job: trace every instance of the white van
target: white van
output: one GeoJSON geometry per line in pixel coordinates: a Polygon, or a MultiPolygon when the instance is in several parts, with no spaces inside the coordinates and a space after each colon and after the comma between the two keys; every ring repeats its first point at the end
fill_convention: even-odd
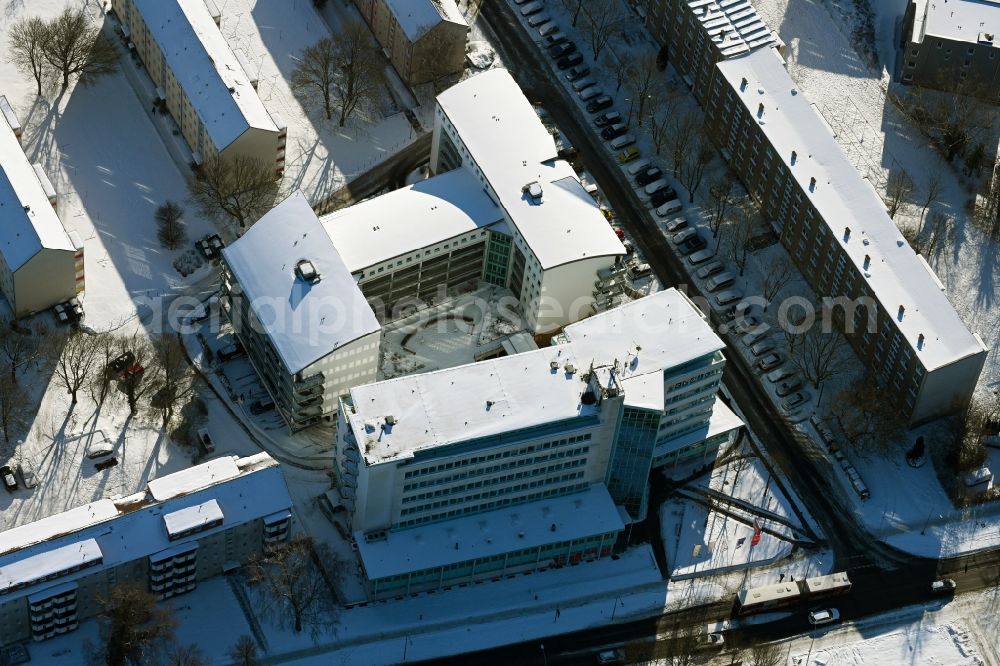
{"type": "Polygon", "coordinates": [[[664,178],[659,178],[645,186],[644,191],[647,196],[651,196],[658,191],[669,187],[669,182],[664,178]]]}
{"type": "Polygon", "coordinates": [[[651,163],[650,159],[646,158],[643,158],[636,161],[627,168],[627,172],[630,176],[634,176],[649,167],[651,163]]]}
{"type": "Polygon", "coordinates": [[[631,134],[626,134],[616,138],[609,143],[610,147],[615,150],[620,150],[635,143],[635,136],[631,134]]]}
{"type": "Polygon", "coordinates": [[[588,89],[592,86],[594,86],[596,82],[593,78],[588,76],[578,80],[572,83],[573,90],[579,93],[588,89]]]}
{"type": "Polygon", "coordinates": [[[674,214],[683,210],[683,205],[678,199],[674,199],[669,201],[656,209],[656,214],[661,217],[665,217],[674,214]]]}
{"type": "Polygon", "coordinates": [[[595,85],[590,86],[582,90],[578,93],[581,100],[586,102],[602,94],[601,89],[595,85]]]}

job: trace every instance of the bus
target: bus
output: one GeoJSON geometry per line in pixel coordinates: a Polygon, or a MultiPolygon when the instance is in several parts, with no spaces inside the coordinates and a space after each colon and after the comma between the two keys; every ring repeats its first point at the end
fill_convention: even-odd
{"type": "Polygon", "coordinates": [[[737,596],[738,613],[742,615],[782,608],[847,593],[851,590],[852,584],[846,572],[839,572],[827,575],[818,576],[801,581],[790,581],[742,590],[737,596]]]}

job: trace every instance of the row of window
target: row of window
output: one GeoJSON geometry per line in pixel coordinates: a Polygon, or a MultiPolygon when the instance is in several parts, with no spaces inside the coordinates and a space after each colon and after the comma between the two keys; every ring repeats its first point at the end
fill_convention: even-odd
{"type": "Polygon", "coordinates": [[[500,508],[514,504],[518,504],[584,490],[588,487],[588,483],[579,483],[568,486],[548,489],[519,497],[507,497],[477,505],[471,505],[429,515],[398,522],[393,528],[405,528],[460,516],[473,514],[500,508]]]}
{"type": "MultiPolygon", "coordinates": [[[[406,504],[425,499],[463,492],[467,490],[545,474],[551,473],[565,469],[572,469],[586,464],[586,457],[563,463],[533,469],[463,484],[433,491],[406,496],[402,499],[402,503],[406,504]]],[[[561,453],[559,457],[567,457],[586,452],[590,447],[586,447],[561,453]]]]}
{"type": "MultiPolygon", "coordinates": [[[[524,455],[537,451],[546,450],[573,444],[590,441],[592,436],[589,432],[584,434],[548,441],[535,445],[531,445],[515,449],[467,458],[408,471],[404,475],[404,479],[420,476],[495,460],[524,455]]],[[[454,479],[463,477],[451,477],[454,479]]],[[[404,487],[405,491],[410,487],[404,487]]]]}
{"type": "Polygon", "coordinates": [[[453,506],[479,500],[513,494],[527,490],[562,483],[584,477],[584,471],[579,471],[545,478],[516,485],[459,497],[453,497],[423,504],[415,507],[405,508],[400,511],[400,516],[412,515],[448,506],[453,506]]]}

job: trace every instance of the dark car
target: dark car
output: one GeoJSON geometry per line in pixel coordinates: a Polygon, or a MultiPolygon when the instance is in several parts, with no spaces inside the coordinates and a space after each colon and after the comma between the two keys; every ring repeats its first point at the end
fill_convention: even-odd
{"type": "Polygon", "coordinates": [[[544,44],[546,48],[550,48],[560,44],[567,43],[568,39],[566,35],[562,32],[558,32],[547,36],[545,38],[544,44]]]}
{"type": "Polygon", "coordinates": [[[117,465],[119,460],[114,456],[110,456],[99,461],[94,464],[95,470],[102,471],[108,469],[117,465]]]}
{"type": "Polygon", "coordinates": [[[570,54],[576,52],[577,48],[574,42],[563,42],[565,43],[558,44],[549,48],[549,55],[553,58],[560,58],[570,54]]]}
{"type": "Polygon", "coordinates": [[[607,95],[601,95],[589,103],[586,108],[588,112],[593,113],[609,108],[614,103],[611,97],[607,95]]]}
{"type": "Polygon", "coordinates": [[[645,186],[662,177],[663,173],[658,167],[650,167],[650,168],[640,173],[636,178],[637,185],[641,186],[645,186]]]}
{"type": "Polygon", "coordinates": [[[616,123],[604,128],[601,132],[601,137],[605,140],[610,140],[622,135],[627,131],[628,127],[622,123],[616,123]]]}
{"type": "Polygon", "coordinates": [[[571,66],[569,70],[566,72],[565,77],[568,81],[573,82],[591,73],[590,67],[585,65],[579,65],[577,66],[571,66]]]}
{"type": "Polygon", "coordinates": [[[677,198],[677,193],[672,187],[666,187],[666,188],[659,190],[652,195],[650,199],[650,202],[653,207],[658,207],[668,202],[677,198]]]}
{"type": "Polygon", "coordinates": [[[622,120],[619,112],[615,111],[610,111],[598,116],[594,121],[595,126],[599,128],[605,127],[609,125],[621,122],[622,120]]]}
{"type": "Polygon", "coordinates": [[[125,351],[111,361],[108,365],[106,370],[107,374],[110,378],[117,379],[123,376],[126,370],[135,363],[135,355],[130,351],[125,351]]]}
{"type": "Polygon", "coordinates": [[[557,62],[557,67],[560,71],[580,64],[583,60],[582,54],[578,53],[572,53],[559,59],[557,62]]]}
{"type": "Polygon", "coordinates": [[[699,235],[696,235],[681,244],[679,248],[683,254],[687,255],[699,250],[704,249],[707,245],[706,241],[699,235]]]}
{"type": "Polygon", "coordinates": [[[9,465],[3,465],[0,469],[0,477],[2,477],[3,483],[8,492],[12,492],[16,490],[18,486],[17,483],[16,478],[12,469],[9,465]]]}

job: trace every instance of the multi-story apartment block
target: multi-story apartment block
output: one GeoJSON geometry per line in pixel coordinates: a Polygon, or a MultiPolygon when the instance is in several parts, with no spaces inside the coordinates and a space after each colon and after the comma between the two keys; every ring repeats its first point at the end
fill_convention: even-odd
{"type": "Polygon", "coordinates": [[[122,31],[141,59],[156,87],[157,98],[172,115],[192,151],[195,164],[213,156],[228,157],[246,155],[274,165],[276,179],[281,176],[284,169],[287,134],[286,127],[278,115],[269,113],[259,98],[249,77],[219,29],[220,16],[217,11],[211,11],[204,0],[112,0],[112,6],[121,24],[122,31]]]}
{"type": "Polygon", "coordinates": [[[266,453],[244,458],[224,457],[150,481],[144,491],[125,497],[104,499],[0,533],[0,635],[5,643],[29,639],[42,640],[74,630],[80,621],[98,614],[101,600],[117,583],[142,583],[163,600],[191,590],[201,581],[239,566],[269,543],[285,541],[289,533],[291,501],[279,466],[266,453]]]}
{"type": "Polygon", "coordinates": [[[776,33],[767,26],[748,0],[630,0],[644,11],[647,28],[662,47],[661,59],[670,61],[691,88],[699,102],[703,103],[716,71],[714,66],[717,62],[742,55],[761,48],[776,47],[783,49],[784,45],[776,33]]]}
{"type": "Polygon", "coordinates": [[[916,424],[959,409],[970,401],[988,351],[981,339],[966,327],[945,295],[944,287],[925,260],[912,250],[886,212],[885,205],[872,186],[852,166],[826,124],[795,85],[776,51],[768,49],[716,64],[719,72],[705,106],[707,129],[764,213],[780,231],[780,239],[818,295],[874,302],[874,307],[834,307],[834,320],[893,402],[916,424]]]}
{"type": "Polygon", "coordinates": [[[715,399],[724,366],[723,345],[691,302],[676,290],[666,290],[572,325],[548,348],[353,388],[338,411],[337,456],[341,493],[373,596],[390,596],[607,555],[625,523],[645,517],[650,470],[692,447],[691,434],[706,433],[717,411],[715,436],[701,438],[701,447],[716,447],[740,427],[740,420],[715,399]],[[719,425],[724,420],[730,425],[724,433],[719,425]]]}
{"type": "Polygon", "coordinates": [[[900,38],[900,80],[904,83],[980,96],[995,103],[1000,101],[1000,7],[996,3],[983,0],[953,0],[949,2],[937,2],[933,0],[909,0],[904,17],[900,38]]]}
{"type": "Polygon", "coordinates": [[[493,70],[455,86],[439,98],[432,162],[439,175],[318,219],[298,192],[258,221],[250,231],[223,251],[227,292],[241,295],[230,308],[230,317],[281,413],[292,430],[307,427],[336,411],[339,397],[350,387],[375,381],[381,323],[387,323],[423,305],[485,283],[508,288],[517,300],[524,327],[533,333],[551,332],[593,313],[598,273],[614,266],[626,251],[569,165],[556,158],[555,142],[506,70],[493,70]],[[320,277],[304,278],[296,269],[305,260],[320,277]],[[288,299],[289,288],[302,295],[288,299]]]}
{"type": "MultiPolygon", "coordinates": [[[[590,314],[594,301],[592,286],[601,271],[613,267],[625,250],[567,162],[557,159],[556,144],[507,70],[493,69],[454,86],[438,96],[431,152],[431,171],[438,174],[460,167],[471,173],[492,203],[500,208],[511,237],[508,265],[495,267],[496,283],[509,287],[518,299],[528,329],[538,333],[550,332],[590,314]]],[[[506,250],[494,244],[496,260],[506,250]]]]}
{"type": "Polygon", "coordinates": [[[469,26],[454,0],[355,0],[356,5],[401,78],[409,85],[417,85],[462,72],[464,65],[469,26]]]}
{"type": "Polygon", "coordinates": [[[329,236],[302,193],[297,191],[271,210],[235,242],[223,250],[223,289],[234,329],[282,417],[293,431],[308,427],[336,409],[338,397],[353,385],[375,381],[381,332],[381,327],[329,236]]]}
{"type": "Polygon", "coordinates": [[[3,238],[0,244],[0,287],[16,318],[24,317],[70,299],[84,290],[84,247],[76,232],[67,233],[58,215],[56,192],[40,165],[32,165],[23,151],[15,131],[20,126],[11,109],[0,126],[0,206],[3,213],[3,238]]]}

